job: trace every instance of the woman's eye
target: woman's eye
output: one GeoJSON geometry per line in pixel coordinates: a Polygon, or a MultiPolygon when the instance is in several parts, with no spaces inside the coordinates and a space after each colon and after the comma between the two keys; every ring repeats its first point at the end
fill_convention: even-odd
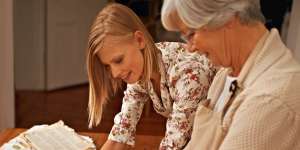
{"type": "Polygon", "coordinates": [[[189,40],[195,35],[195,32],[192,32],[188,34],[187,37],[189,40]]]}
{"type": "Polygon", "coordinates": [[[122,63],[123,59],[124,58],[119,58],[114,62],[117,64],[118,64],[122,63]]]}

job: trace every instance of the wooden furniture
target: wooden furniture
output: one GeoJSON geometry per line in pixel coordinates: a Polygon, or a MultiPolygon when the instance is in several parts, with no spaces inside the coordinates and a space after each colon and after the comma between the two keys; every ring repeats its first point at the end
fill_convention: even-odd
{"type": "MultiPolygon", "coordinates": [[[[160,142],[161,141],[163,137],[161,136],[157,136],[141,135],[137,135],[136,137],[136,141],[135,148],[133,149],[142,150],[153,150],[158,149],[160,142]]],[[[26,130],[26,129],[15,128],[13,129],[7,129],[1,132],[0,133],[0,146],[7,142],[11,139],[15,137],[26,130]]],[[[103,145],[107,138],[108,134],[104,133],[80,132],[79,134],[91,137],[94,141],[95,145],[96,145],[97,149],[100,149],[102,145],[103,145]]]]}

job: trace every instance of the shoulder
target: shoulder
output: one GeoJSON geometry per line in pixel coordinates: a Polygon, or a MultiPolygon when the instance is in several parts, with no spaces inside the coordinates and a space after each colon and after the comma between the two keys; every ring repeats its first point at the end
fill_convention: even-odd
{"type": "Polygon", "coordinates": [[[184,70],[189,69],[193,69],[210,70],[214,69],[213,66],[210,61],[206,56],[198,54],[199,53],[191,53],[186,50],[186,46],[184,43],[176,42],[159,42],[161,43],[156,43],[157,48],[159,49],[162,55],[162,62],[164,63],[165,67],[165,68],[169,74],[172,72],[176,73],[184,72],[184,70]]]}
{"type": "Polygon", "coordinates": [[[169,66],[174,64],[178,57],[178,56],[187,51],[185,47],[186,47],[184,43],[176,42],[160,42],[155,44],[158,49],[160,52],[162,56],[162,60],[165,65],[169,66]]]}
{"type": "Polygon", "coordinates": [[[163,53],[179,53],[183,51],[187,51],[186,50],[185,48],[186,44],[179,42],[157,42],[159,43],[155,43],[156,47],[163,53]]]}

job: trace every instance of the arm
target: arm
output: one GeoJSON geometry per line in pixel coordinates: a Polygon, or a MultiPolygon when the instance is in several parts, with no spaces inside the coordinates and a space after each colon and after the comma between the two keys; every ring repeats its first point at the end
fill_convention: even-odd
{"type": "Polygon", "coordinates": [[[273,98],[269,96],[256,97],[256,98],[247,99],[243,102],[247,104],[242,104],[235,114],[231,125],[225,138],[223,142],[220,146],[220,150],[253,150],[251,149],[260,150],[287,149],[295,149],[296,144],[295,143],[299,142],[299,122],[296,113],[292,111],[289,107],[285,105],[277,98],[273,98]]]}
{"type": "Polygon", "coordinates": [[[182,149],[186,144],[190,138],[191,134],[194,117],[198,104],[202,100],[206,97],[210,82],[213,77],[212,70],[203,68],[203,64],[197,61],[190,61],[187,63],[180,63],[175,66],[173,72],[172,70],[170,74],[171,84],[171,89],[172,97],[174,101],[173,105],[173,109],[167,121],[166,130],[165,136],[160,145],[160,149],[182,149]]]}
{"type": "Polygon", "coordinates": [[[143,89],[137,84],[133,84],[131,85],[127,85],[127,88],[125,92],[124,91],[124,96],[122,104],[121,112],[116,115],[114,119],[114,126],[113,126],[108,138],[108,141],[104,144],[103,149],[107,148],[108,149],[115,149],[111,147],[115,147],[116,149],[131,146],[133,147],[135,142],[135,137],[136,125],[138,122],[140,118],[143,108],[144,105],[148,98],[147,94],[143,93],[143,89]]]}

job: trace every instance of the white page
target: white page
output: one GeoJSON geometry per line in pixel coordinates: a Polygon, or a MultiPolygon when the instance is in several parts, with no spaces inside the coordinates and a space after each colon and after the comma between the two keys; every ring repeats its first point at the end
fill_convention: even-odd
{"type": "Polygon", "coordinates": [[[94,145],[85,141],[71,129],[65,126],[64,126],[62,122],[57,123],[39,130],[33,131],[34,132],[25,133],[24,136],[27,140],[31,142],[32,146],[38,150],[84,150],[95,147],[94,146],[94,145]]]}

